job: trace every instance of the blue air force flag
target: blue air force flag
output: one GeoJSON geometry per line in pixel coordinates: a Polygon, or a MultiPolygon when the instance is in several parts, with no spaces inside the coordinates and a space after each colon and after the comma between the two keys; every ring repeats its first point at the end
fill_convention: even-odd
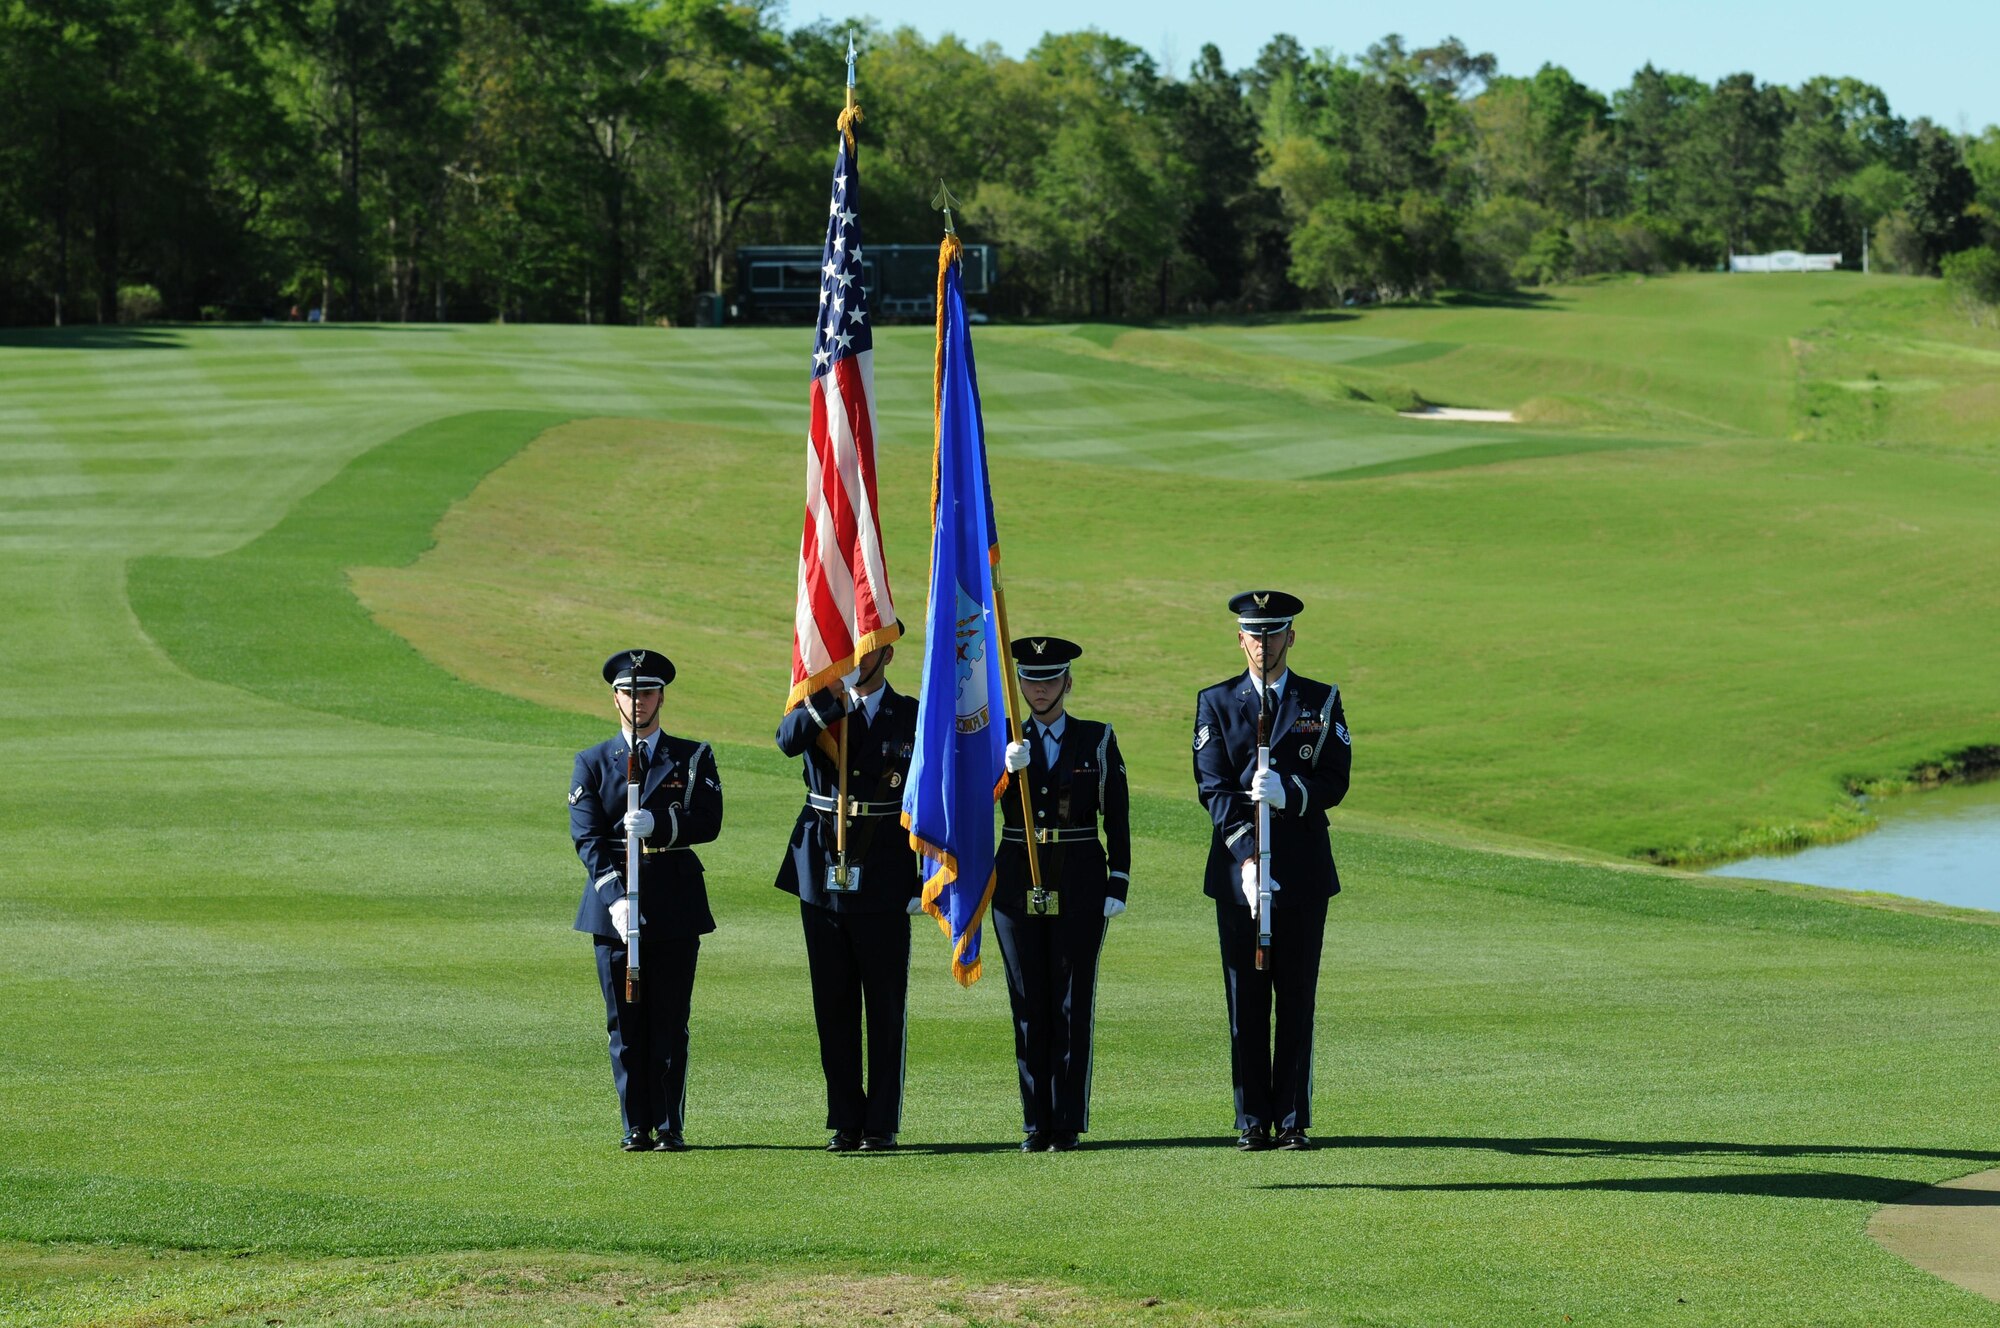
{"type": "Polygon", "coordinates": [[[994,570],[999,554],[988,479],[979,397],[964,307],[956,238],[948,236],[941,251],[932,552],[925,655],[914,752],[901,817],[924,864],[923,903],[953,945],[953,976],[965,986],[980,977],[981,930],[994,886],[994,803],[1005,784],[1006,700],[1005,644],[997,615],[994,570]]]}

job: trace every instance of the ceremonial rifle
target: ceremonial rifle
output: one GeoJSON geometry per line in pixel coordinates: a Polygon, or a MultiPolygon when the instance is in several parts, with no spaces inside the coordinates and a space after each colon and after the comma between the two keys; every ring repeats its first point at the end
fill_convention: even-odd
{"type": "Polygon", "coordinates": [[[643,654],[635,651],[631,655],[628,733],[626,845],[626,895],[630,933],[627,942],[627,969],[625,981],[625,1000],[634,1006],[640,1002],[641,982],[639,887],[643,843],[631,823],[640,809],[644,770],[639,737],[639,667],[643,654]]]}
{"type": "MultiPolygon", "coordinates": [[[[1271,933],[1272,885],[1271,880],[1270,811],[1269,802],[1260,797],[1257,801],[1258,901],[1258,932],[1254,960],[1254,968],[1260,972],[1268,968],[1271,933]]],[[[1269,700],[1268,677],[1265,649],[1269,638],[1259,633],[1258,684],[1257,776],[1260,783],[1270,768],[1269,700]]]]}

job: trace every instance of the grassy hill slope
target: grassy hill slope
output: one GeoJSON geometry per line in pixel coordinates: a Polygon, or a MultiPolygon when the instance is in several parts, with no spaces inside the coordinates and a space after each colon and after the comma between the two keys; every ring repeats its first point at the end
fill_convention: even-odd
{"type": "MultiPolygon", "coordinates": [[[[280,328],[44,337],[0,350],[0,790],[0,1241],[0,1323],[647,1322],[783,1322],[832,1275],[909,1312],[996,1322],[1011,1287],[1044,1319],[1416,1324],[1510,1321],[1996,1323],[2000,1310],[1898,1263],[1861,1236],[1870,1210],[1917,1185],[2000,1162],[1987,1103],[2000,1093],[2000,927],[1940,911],[1901,912],[1604,862],[1477,829],[1640,847],[1622,804],[1691,835],[1721,799],[1823,809],[1838,772],[1976,734],[1994,710],[1976,654],[1994,470],[1989,458],[1691,433],[1662,448],[1576,452],[1608,435],[1548,429],[1557,457],[1341,483],[1289,478],[1467,442],[1330,392],[1166,373],[1064,329],[983,329],[979,339],[1015,616],[1057,614],[1091,645],[1078,708],[1116,719],[1137,764],[1135,907],[1114,926],[1101,988],[1095,1148],[1061,1158],[1020,1158],[1002,984],[958,991],[928,933],[916,951],[906,1153],[876,1160],[823,1156],[811,1021],[794,907],[768,885],[798,784],[768,744],[795,535],[803,352],[795,332],[280,328]],[[1206,837],[1181,771],[1187,692],[1231,667],[1218,596],[1267,577],[1308,596],[1300,665],[1344,681],[1358,732],[1356,804],[1336,832],[1346,890],[1331,923],[1317,1074],[1324,1152],[1245,1159],[1226,1149],[1227,1082],[1211,913],[1194,884],[1206,837]],[[696,987],[692,1154],[618,1155],[592,976],[568,920],[578,882],[559,807],[568,751],[604,727],[588,672],[631,633],[657,634],[682,665],[675,724],[721,741],[729,830],[708,854],[720,918],[696,987]],[[257,1253],[250,1261],[71,1251],[56,1241],[257,1253]],[[1673,746],[1687,710],[1715,714],[1717,752],[1673,746]],[[1225,478],[1201,436],[1231,428],[1233,454],[1268,474],[1225,478]],[[1258,565],[1240,546],[1261,525],[1291,560],[1258,565]],[[634,558],[659,590],[634,609],[634,558]]],[[[887,530],[906,619],[921,605],[924,373],[919,331],[881,339],[887,530]]]]}

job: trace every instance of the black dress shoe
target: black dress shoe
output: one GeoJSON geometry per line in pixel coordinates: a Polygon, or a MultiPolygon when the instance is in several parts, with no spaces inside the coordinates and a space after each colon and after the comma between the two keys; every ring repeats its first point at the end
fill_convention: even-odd
{"type": "Polygon", "coordinates": [[[653,1145],[654,1151],[682,1152],[687,1151],[688,1146],[684,1140],[682,1132],[677,1130],[669,1130],[660,1133],[653,1145]]]}
{"type": "Polygon", "coordinates": [[[1060,1132],[1051,1136],[1049,1147],[1050,1151],[1059,1152],[1076,1151],[1080,1146],[1080,1138],[1076,1132],[1060,1132]]]}
{"type": "Polygon", "coordinates": [[[625,1132],[621,1145],[622,1150],[633,1152],[652,1151],[655,1145],[648,1130],[634,1130],[625,1132]]]}
{"type": "Polygon", "coordinates": [[[1050,1136],[1042,1132],[1031,1132],[1026,1136],[1019,1149],[1024,1153],[1031,1153],[1049,1151],[1052,1146],[1050,1136]]]}
{"type": "Polygon", "coordinates": [[[1303,1129],[1289,1129],[1280,1132],[1277,1137],[1276,1147],[1290,1151],[1312,1151],[1315,1146],[1303,1129]]]}
{"type": "Polygon", "coordinates": [[[894,1151],[898,1146],[895,1136],[891,1135],[869,1135],[863,1137],[859,1146],[860,1151],[867,1152],[881,1152],[894,1151]]]}
{"type": "Polygon", "coordinates": [[[826,1151],[833,1153],[843,1153],[855,1151],[861,1146],[861,1137],[853,1132],[837,1131],[831,1138],[826,1146],[826,1151]]]}
{"type": "Polygon", "coordinates": [[[1236,1145],[1239,1151],[1249,1152],[1269,1150],[1273,1145],[1266,1127],[1253,1127],[1242,1131],[1236,1145]]]}

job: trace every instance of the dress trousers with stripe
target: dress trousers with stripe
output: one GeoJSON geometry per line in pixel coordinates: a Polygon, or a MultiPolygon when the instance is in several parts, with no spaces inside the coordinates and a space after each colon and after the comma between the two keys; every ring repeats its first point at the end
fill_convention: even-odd
{"type": "Polygon", "coordinates": [[[628,739],[622,734],[577,754],[568,797],[572,838],[585,872],[585,884],[573,928],[594,938],[597,969],[605,1004],[610,1059],[626,1132],[679,1133],[684,1127],[691,996],[701,936],[714,930],[701,860],[692,848],[717,838],[723,817],[722,789],[713,753],[706,743],[658,732],[640,741],[650,752],[643,774],[641,805],[656,819],[652,836],[643,843],[638,899],[641,976],[639,1004],[625,1002],[626,947],[611,919],[610,906],[625,895],[626,844],[622,823],[626,812],[628,739]]]}
{"type": "Polygon", "coordinates": [[[900,1130],[905,1059],[908,975],[911,943],[910,902],[922,895],[919,863],[900,821],[902,796],[915,741],[917,701],[883,684],[877,701],[846,712],[840,693],[831,687],[812,694],[786,714],[777,729],[776,744],[786,755],[801,758],[806,796],[775,883],[799,899],[827,1097],[826,1126],[837,1133],[892,1139],[900,1130]],[[857,891],[828,891],[826,874],[836,855],[835,807],[840,769],[827,750],[842,723],[848,724],[849,799],[860,806],[848,821],[848,860],[861,871],[857,891]]]}
{"type": "Polygon", "coordinates": [[[1054,736],[1034,720],[1023,729],[1031,764],[1011,778],[1026,782],[1040,839],[1037,852],[1043,887],[1055,896],[1054,914],[1030,912],[1031,885],[1019,791],[1010,785],[1001,799],[1003,821],[992,910],[1006,973],[1013,1018],[1024,1129],[1030,1135],[1075,1135],[1089,1129],[1096,983],[1099,959],[1108,927],[1104,901],[1126,899],[1131,861],[1127,776],[1115,736],[1109,725],[1064,715],[1054,736]]]}

